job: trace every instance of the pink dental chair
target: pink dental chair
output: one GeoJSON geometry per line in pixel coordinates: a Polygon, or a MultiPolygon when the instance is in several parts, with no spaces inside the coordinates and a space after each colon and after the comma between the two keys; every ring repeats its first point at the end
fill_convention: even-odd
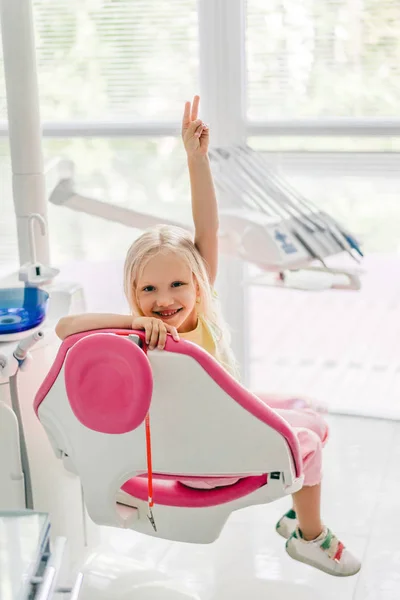
{"type": "Polygon", "coordinates": [[[146,352],[143,331],[102,330],[81,333],[68,337],[61,345],[54,363],[35,398],[34,408],[57,456],[64,461],[65,467],[80,477],[86,506],[92,520],[100,525],[128,528],[161,538],[194,543],[209,543],[216,540],[231,512],[248,506],[267,503],[299,490],[303,482],[301,457],[297,439],[289,425],[262,401],[246,390],[200,347],[183,340],[176,342],[168,336],[165,350],[146,352]]]}

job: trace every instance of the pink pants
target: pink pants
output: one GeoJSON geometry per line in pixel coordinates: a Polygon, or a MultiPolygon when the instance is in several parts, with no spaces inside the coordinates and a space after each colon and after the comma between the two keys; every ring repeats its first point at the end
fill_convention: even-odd
{"type": "Polygon", "coordinates": [[[300,445],[303,463],[304,483],[305,486],[313,486],[321,483],[322,473],[322,450],[328,438],[329,432],[328,426],[323,417],[318,413],[307,407],[307,402],[300,399],[290,398],[285,399],[261,394],[255,394],[272,408],[283,418],[290,424],[296,435],[300,445]]]}
{"type": "MultiPolygon", "coordinates": [[[[308,407],[307,402],[301,399],[276,397],[263,394],[255,394],[290,424],[296,435],[300,445],[303,464],[304,486],[313,486],[321,483],[322,473],[322,449],[328,438],[328,426],[324,419],[319,413],[308,407]]],[[[230,479],[224,478],[219,481],[215,478],[210,479],[194,478],[180,478],[180,482],[189,487],[197,489],[210,489],[216,487],[235,483],[239,479],[235,478],[230,479]]]]}

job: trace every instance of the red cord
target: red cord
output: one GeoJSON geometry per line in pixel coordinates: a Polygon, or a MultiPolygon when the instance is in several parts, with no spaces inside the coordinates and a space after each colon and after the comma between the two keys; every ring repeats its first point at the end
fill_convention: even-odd
{"type": "MultiPolygon", "coordinates": [[[[151,509],[154,505],[153,496],[153,480],[152,457],[151,438],[150,417],[150,413],[147,413],[145,420],[146,449],[147,467],[148,491],[148,503],[151,519],[153,519],[151,509]]],[[[142,339],[142,345],[144,353],[147,355],[148,348],[146,344],[145,340],[142,339]]],[[[152,521],[153,526],[154,528],[154,524],[152,521]]]]}
{"type": "Polygon", "coordinates": [[[145,419],[146,443],[147,466],[148,476],[148,500],[149,508],[152,508],[154,506],[153,497],[153,478],[152,461],[151,438],[150,421],[150,417],[149,412],[145,419]]]}

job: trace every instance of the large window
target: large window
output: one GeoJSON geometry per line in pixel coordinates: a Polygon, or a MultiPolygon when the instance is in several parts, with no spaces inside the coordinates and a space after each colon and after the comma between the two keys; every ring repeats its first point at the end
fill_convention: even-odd
{"type": "Polygon", "coordinates": [[[340,116],[356,117],[397,116],[400,100],[400,3],[389,0],[247,0],[248,110],[250,119],[263,120],[277,118],[286,118],[340,116]]]}
{"type": "Polygon", "coordinates": [[[196,90],[198,61],[196,0],[175,0],[168,2],[160,0],[33,0],[37,45],[42,118],[46,120],[67,120],[71,119],[106,120],[116,119],[133,120],[176,120],[183,99],[196,90]]]}
{"type": "MultiPolygon", "coordinates": [[[[249,139],[253,147],[264,152],[270,161],[304,194],[333,215],[347,223],[362,239],[368,252],[398,252],[400,244],[395,225],[400,219],[400,204],[397,190],[400,183],[400,139],[397,132],[385,131],[367,133],[378,118],[397,118],[400,101],[400,40],[396,32],[400,24],[400,4],[387,0],[271,0],[247,0],[247,95],[249,120],[259,124],[261,135],[249,139]],[[340,135],[323,134],[324,126],[328,132],[333,119],[342,119],[340,135]],[[276,128],[268,134],[268,127],[271,123],[276,128]],[[358,122],[358,133],[354,132],[354,122],[358,122]]],[[[257,135],[257,125],[251,129],[257,135]]]]}
{"type": "MultiPolygon", "coordinates": [[[[296,125],[304,118],[324,119],[328,117],[365,118],[396,116],[400,102],[400,5],[389,0],[246,0],[247,117],[252,126],[249,142],[253,147],[265,152],[273,164],[309,197],[347,222],[363,237],[369,250],[397,250],[398,244],[394,225],[399,215],[396,191],[400,138],[346,134],[340,136],[314,136],[313,131],[296,133],[296,125]],[[294,127],[291,136],[276,129],[274,135],[262,130],[281,119],[292,120],[294,127]]],[[[188,185],[178,135],[178,127],[183,101],[199,90],[198,64],[199,54],[197,0],[153,0],[33,0],[42,120],[62,123],[65,133],[62,138],[44,140],[45,159],[61,154],[75,161],[79,190],[114,203],[160,212],[187,207],[188,185]],[[133,126],[131,137],[90,137],[83,130],[81,138],[67,136],[70,122],[89,123],[95,126],[115,122],[128,123],[133,126]],[[142,138],[135,129],[147,124],[147,132],[142,138]]],[[[107,249],[95,238],[102,226],[93,219],[58,207],[50,207],[53,256],[55,260],[97,255],[101,258],[107,249]]],[[[12,237],[12,202],[7,198],[7,235],[12,237]]],[[[131,232],[118,228],[116,251],[131,232]]],[[[0,97],[0,109],[5,107],[4,97],[0,97]]]]}
{"type": "MultiPolygon", "coordinates": [[[[175,0],[171,2],[134,0],[33,0],[42,120],[63,122],[67,132],[63,138],[44,140],[45,157],[63,156],[73,160],[76,166],[77,190],[92,197],[123,206],[158,214],[181,213],[188,209],[188,186],[178,128],[184,101],[198,91],[198,54],[197,0],[175,0]],[[137,124],[139,128],[147,123],[150,134],[145,137],[102,137],[82,131],[82,137],[68,138],[68,123],[74,122],[97,124],[119,122],[137,124]],[[160,128],[169,123],[172,135],[167,137],[160,128]]],[[[85,258],[99,260],[123,256],[135,233],[129,228],[56,206],[49,206],[52,258],[56,262],[85,258]]]]}
{"type": "MultiPolygon", "coordinates": [[[[76,165],[77,189],[85,194],[114,203],[151,212],[185,213],[188,209],[188,186],[178,128],[183,101],[198,91],[198,54],[197,0],[151,1],[137,0],[33,0],[41,115],[43,122],[62,122],[66,134],[61,138],[44,138],[43,146],[46,163],[56,156],[71,158],[76,165]],[[147,136],[117,138],[93,136],[82,131],[82,137],[69,137],[68,127],[73,121],[81,123],[108,123],[121,121],[141,125],[148,123],[150,132],[147,136]],[[159,128],[169,124],[169,137],[159,128]]],[[[93,260],[121,257],[135,234],[130,228],[49,204],[49,226],[52,260],[56,263],[86,258],[93,260]]],[[[18,265],[18,256],[15,218],[11,189],[11,172],[7,139],[3,138],[0,149],[1,205],[2,217],[0,221],[0,266],[9,271],[18,265]]],[[[0,67],[0,120],[6,120],[6,108],[3,65],[0,67]]]]}

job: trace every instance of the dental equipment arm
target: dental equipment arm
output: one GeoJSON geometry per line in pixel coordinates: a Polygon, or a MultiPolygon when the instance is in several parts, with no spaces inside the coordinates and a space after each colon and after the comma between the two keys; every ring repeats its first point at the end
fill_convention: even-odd
{"type": "MultiPolygon", "coordinates": [[[[215,182],[221,198],[219,214],[219,246],[222,253],[235,256],[258,267],[264,272],[253,282],[259,285],[286,287],[298,289],[328,289],[332,288],[355,290],[360,289],[360,269],[336,269],[326,265],[326,259],[345,252],[357,262],[362,255],[357,240],[331,217],[311,204],[274,173],[260,154],[245,146],[232,149],[216,148],[208,152],[215,182]],[[296,275],[300,269],[303,274],[300,278],[296,275]]],[[[67,161],[61,161],[61,178],[49,197],[50,202],[132,227],[142,229],[162,223],[192,229],[192,224],[179,213],[179,217],[150,214],[85,197],[74,191],[73,164],[67,161]]]]}

